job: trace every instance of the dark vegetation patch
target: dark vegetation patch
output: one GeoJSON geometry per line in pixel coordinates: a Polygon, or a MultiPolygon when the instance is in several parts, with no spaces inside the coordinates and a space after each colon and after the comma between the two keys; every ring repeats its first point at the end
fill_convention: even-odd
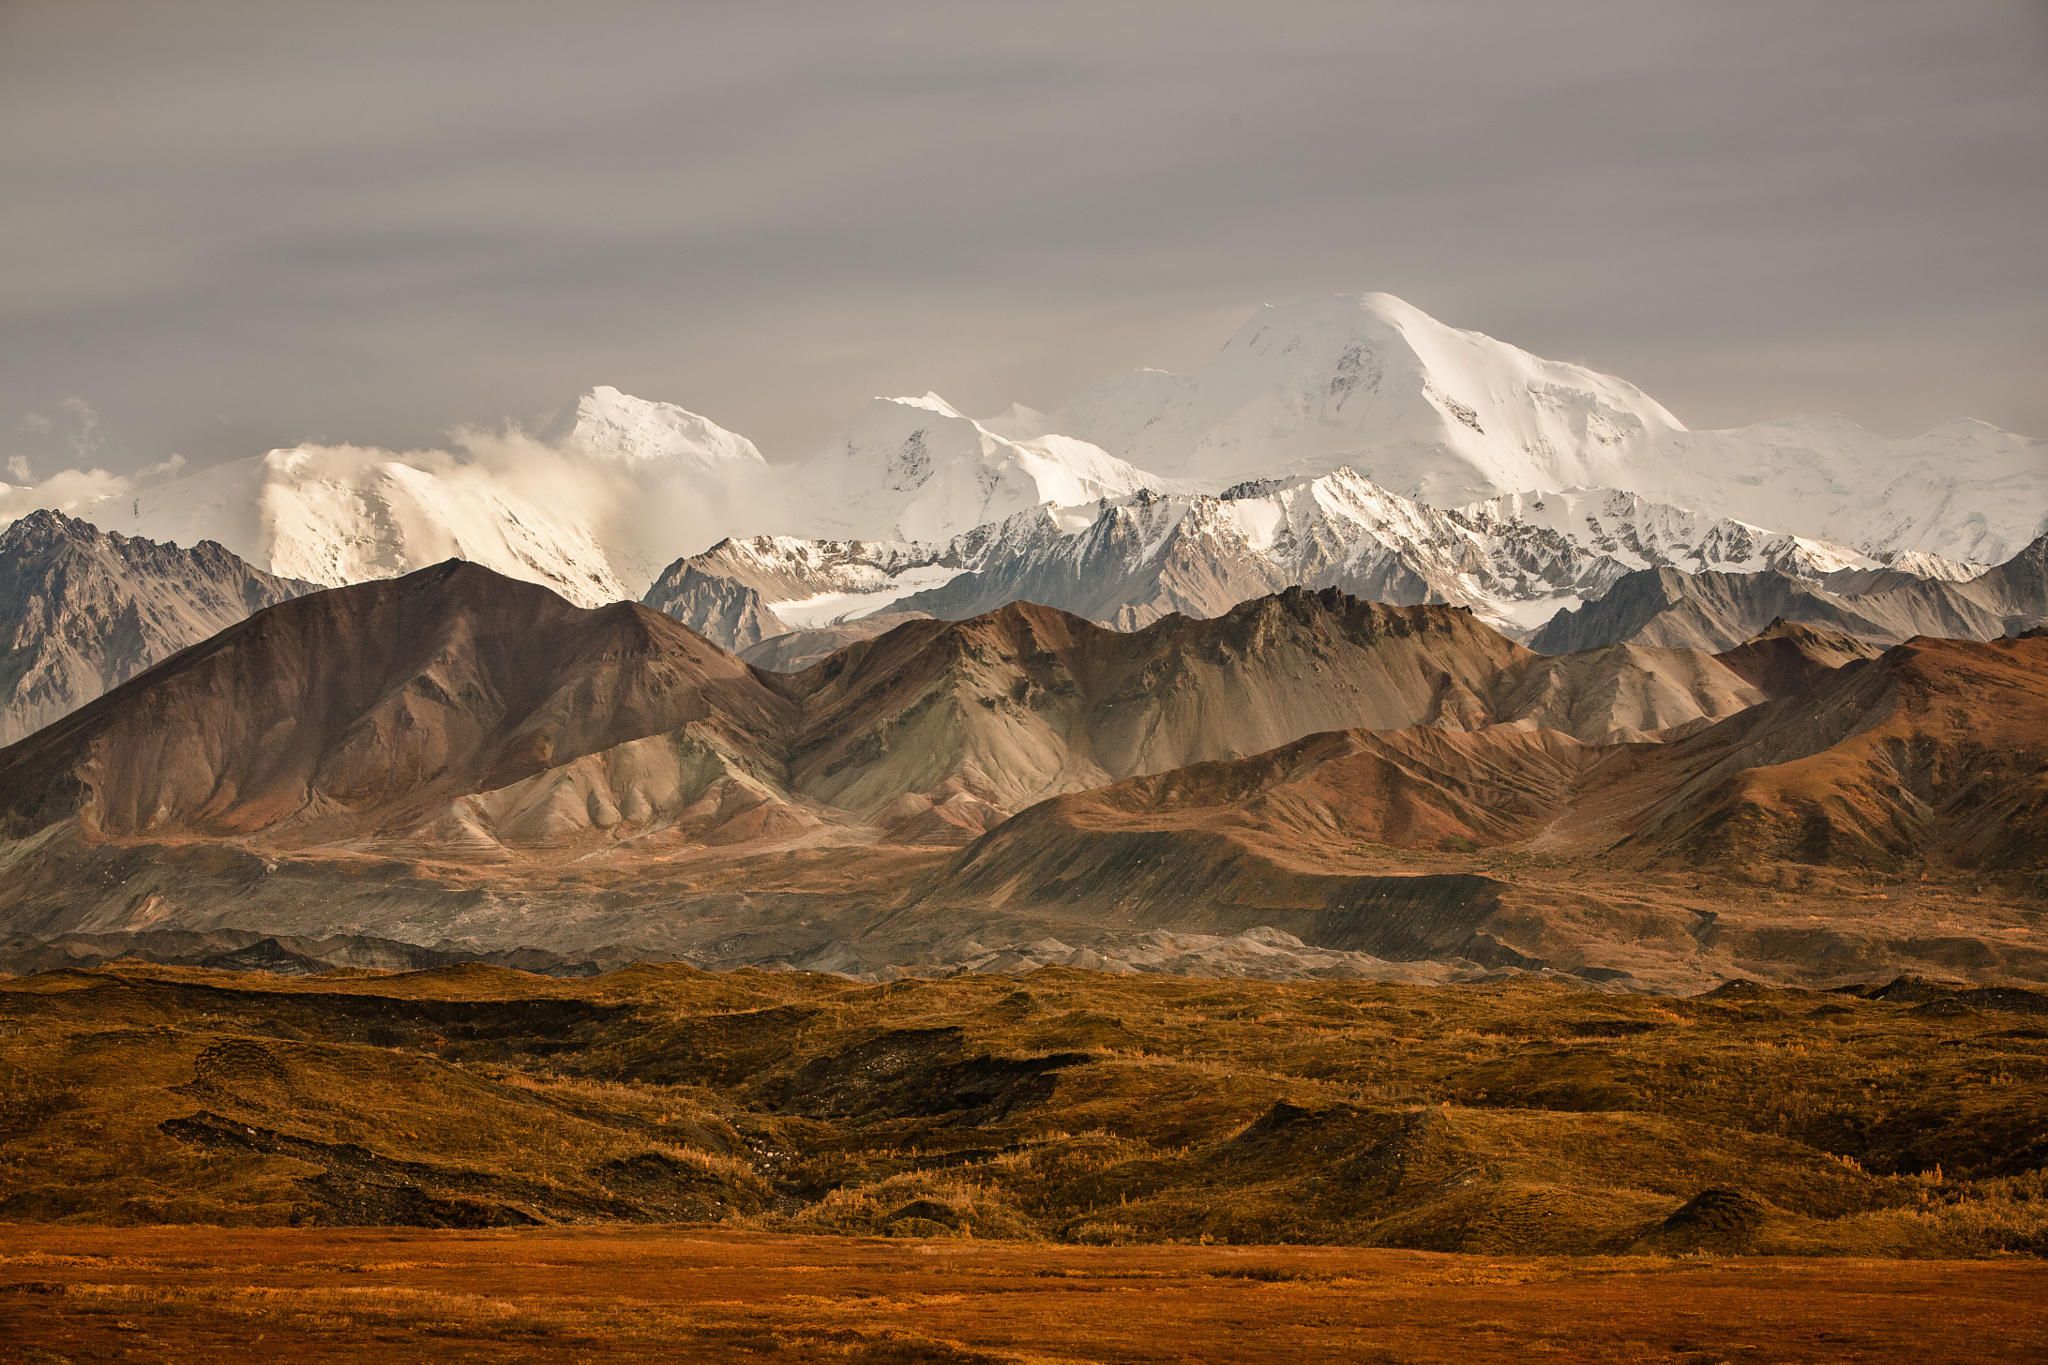
{"type": "Polygon", "coordinates": [[[1701,1191],[1653,1228],[1642,1240],[1645,1248],[1683,1254],[1706,1252],[1733,1254],[1755,1251],[1774,1212],[1765,1202],[1742,1190],[1716,1187],[1701,1191]]]}

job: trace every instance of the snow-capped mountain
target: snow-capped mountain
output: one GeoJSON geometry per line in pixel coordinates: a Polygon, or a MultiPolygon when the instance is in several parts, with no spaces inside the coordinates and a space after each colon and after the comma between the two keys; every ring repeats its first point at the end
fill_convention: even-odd
{"type": "Polygon", "coordinates": [[[1685,430],[1676,418],[1637,387],[1580,366],[1545,360],[1477,332],[1451,328],[1390,294],[1339,295],[1259,310],[1203,369],[1187,376],[1143,369],[1111,380],[1045,414],[1011,413],[1010,431],[1075,436],[1143,468],[1220,487],[1250,478],[1315,474],[1346,464],[1398,495],[1446,507],[1535,486],[1634,486],[1626,475],[1664,436],[1685,430]]]}
{"type": "Polygon", "coordinates": [[[1185,375],[1142,369],[1109,381],[1044,414],[1017,407],[990,426],[1011,438],[1067,433],[1143,468],[1217,488],[1248,478],[1322,472],[1347,464],[1396,494],[1441,506],[1460,505],[1536,489],[1619,488],[1651,500],[1843,545],[1874,558],[1917,552],[1982,564],[2003,561],[2048,527],[2048,443],[1964,419],[1908,439],[1887,439],[1840,417],[1694,432],[1633,385],[1583,367],[1544,360],[1482,334],[1448,327],[1393,296],[1367,293],[1261,309],[1202,370],[1185,375]]]}
{"type": "Polygon", "coordinates": [[[1019,517],[1041,562],[1009,554],[1019,591],[1065,556],[1074,575],[1128,565],[1084,593],[1107,615],[1190,609],[1298,581],[1470,604],[1506,625],[1524,624],[1607,581],[1611,566],[1822,574],[1892,570],[1960,582],[2048,530],[2048,443],[1961,421],[1905,441],[1887,440],[1840,418],[1696,432],[1627,382],[1443,324],[1392,296],[1374,293],[1261,309],[1205,367],[1189,375],[1137,370],[1044,413],[1016,405],[997,418],[974,421],[936,396],[872,400],[834,441],[803,462],[770,465],[750,441],[692,412],[599,386],[544,436],[464,434],[454,449],[395,452],[342,445],[302,445],[185,473],[168,467],[136,477],[72,469],[34,486],[0,486],[0,520],[48,506],[114,530],[185,544],[211,538],[269,572],[333,584],[389,576],[456,555],[552,587],[581,604],[641,595],[663,567],[732,537],[923,545],[924,578],[812,589],[813,606],[775,608],[778,621],[817,621],[953,586],[936,574],[992,571],[953,543],[965,536],[991,555],[1019,517]],[[1143,591],[1125,579],[1157,561],[1156,585],[1143,591]]]}
{"type": "Polygon", "coordinates": [[[1872,556],[1835,544],[1651,500],[1626,490],[1582,488],[1509,494],[1459,509],[1464,516],[1483,527],[1537,527],[1556,531],[1592,553],[1613,557],[1633,568],[1670,566],[1689,571],[1755,572],[1774,569],[1800,577],[1817,578],[1850,570],[1897,569],[1922,577],[1962,582],[1984,571],[1985,565],[1962,563],[1923,553],[1872,556]]]}
{"type": "Polygon", "coordinates": [[[1170,613],[1207,617],[1286,586],[1336,587],[1361,598],[1395,604],[1442,602],[1468,606],[1512,629],[1515,609],[1530,601],[1549,601],[1541,616],[1602,588],[1603,565],[1554,533],[1478,535],[1454,516],[1396,497],[1346,468],[1320,478],[1244,484],[1219,496],[1142,494],[1085,508],[1045,509],[1007,522],[951,582],[902,597],[891,606],[950,618],[973,615],[1010,600],[1037,600],[1129,630],[1170,613]]]}
{"type": "Polygon", "coordinates": [[[353,447],[305,446],[223,464],[82,511],[81,515],[110,530],[183,544],[213,539],[276,574],[337,584],[394,576],[449,558],[463,558],[540,582],[585,605],[614,599],[625,589],[603,542],[603,517],[591,515],[594,487],[551,453],[518,461],[516,472],[493,458],[471,459],[446,451],[391,452],[353,447]]]}
{"type": "Polygon", "coordinates": [[[16,515],[46,503],[107,529],[185,544],[212,539],[277,574],[336,584],[393,576],[456,556],[547,586],[586,606],[641,595],[665,563],[738,533],[945,540],[1044,502],[1086,502],[1164,483],[1081,442],[1052,437],[1019,443],[992,434],[936,397],[873,400],[841,437],[804,465],[772,470],[751,442],[686,409],[599,387],[580,398],[571,422],[541,438],[466,433],[457,449],[397,452],[350,446],[302,446],[150,480],[98,475],[21,489],[0,486],[0,510],[16,515]]]}
{"type": "MultiPolygon", "coordinates": [[[[335,585],[392,576],[458,557],[553,588],[578,604],[593,605],[637,596],[679,545],[709,544],[759,507],[769,468],[752,443],[684,409],[599,388],[579,400],[573,426],[551,443],[519,435],[466,435],[458,449],[397,452],[350,446],[299,446],[153,480],[103,480],[57,506],[104,529],[188,546],[212,539],[273,574],[335,585]]],[[[4,501],[19,508],[42,490],[8,490],[4,501]]]]}
{"type": "Polygon", "coordinates": [[[1974,420],[1951,421],[1919,436],[1893,440],[1868,431],[1845,418],[1833,417],[1673,435],[1660,444],[1658,460],[1621,485],[1662,500],[1758,523],[1792,528],[1896,563],[1901,555],[1924,553],[1979,565],[2006,561],[2048,529],[2048,441],[2022,437],[1974,420]]]}
{"type": "Polygon", "coordinates": [[[776,529],[820,537],[854,537],[872,540],[939,541],[1045,503],[1071,504],[1118,496],[1167,483],[1087,443],[1052,434],[1014,442],[960,413],[934,393],[921,398],[874,398],[841,435],[788,480],[795,491],[776,529]]]}
{"type": "MultiPolygon", "coordinates": [[[[601,386],[579,399],[576,421],[567,439],[552,448],[569,480],[587,489],[587,500],[577,514],[592,530],[611,580],[618,586],[601,600],[610,601],[639,594],[682,545],[709,544],[777,502],[778,480],[752,442],[699,415],[672,404],[641,399],[601,386]]],[[[573,496],[560,506],[579,507],[573,496]]]]}
{"type": "Polygon", "coordinates": [[[1511,634],[1531,631],[1559,611],[1599,597],[1624,576],[1647,567],[1744,573],[1772,570],[1815,581],[1831,574],[1882,571],[1874,561],[1839,547],[1597,489],[1523,495],[1445,511],[1399,497],[1346,467],[1327,475],[1248,482],[1217,495],[1138,493],[1074,506],[1043,504],[945,542],[810,541],[786,536],[732,540],[670,566],[644,600],[733,648],[747,648],[783,631],[798,632],[906,610],[957,620],[1018,600],[1038,601],[1128,630],[1173,612],[1206,617],[1289,585],[1334,587],[1358,597],[1401,605],[1441,603],[1464,606],[1511,634]]]}
{"type": "Polygon", "coordinates": [[[808,540],[787,535],[726,539],[705,552],[677,561],[661,573],[642,601],[676,618],[730,649],[743,649],[783,634],[871,616],[910,593],[948,582],[966,567],[962,549],[971,541],[942,545],[886,541],[808,540]]]}
{"type": "Polygon", "coordinates": [[[753,442],[677,405],[636,398],[610,386],[597,386],[579,398],[568,433],[570,444],[588,454],[635,463],[663,462],[723,478],[735,471],[758,474],[767,464],[753,442]]]}

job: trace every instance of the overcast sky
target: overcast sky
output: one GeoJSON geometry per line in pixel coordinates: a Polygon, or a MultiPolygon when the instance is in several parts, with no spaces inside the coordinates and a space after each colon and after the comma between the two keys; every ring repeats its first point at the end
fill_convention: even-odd
{"type": "Polygon", "coordinates": [[[539,420],[596,382],[680,403],[755,438],[772,458],[809,453],[872,394],[938,391],[969,412],[1044,405],[1126,367],[1195,368],[1258,303],[1382,288],[1458,325],[1631,378],[1696,427],[1836,410],[1898,435],[1962,414],[2048,436],[2048,5],[2038,0],[1796,0],[1792,3],[1057,3],[377,4],[0,1],[0,455],[28,455],[38,476],[79,453],[121,470],[181,452],[197,465],[302,440],[427,445],[455,425],[539,420]]]}

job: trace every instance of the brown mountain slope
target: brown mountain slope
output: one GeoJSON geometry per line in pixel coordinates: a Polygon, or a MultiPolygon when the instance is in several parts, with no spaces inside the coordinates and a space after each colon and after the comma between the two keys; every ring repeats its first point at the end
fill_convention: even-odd
{"type": "Polygon", "coordinates": [[[1835,669],[1858,660],[1876,657],[1882,652],[1882,647],[1850,635],[1777,618],[1750,640],[1714,656],[1724,666],[1764,694],[1775,698],[1810,687],[1835,669]]]}
{"type": "Polygon", "coordinates": [[[1032,922],[1063,938],[1157,927],[1184,933],[1286,932],[1312,944],[1395,959],[1624,971],[1639,980],[1672,979],[1671,972],[1793,971],[1812,979],[1842,980],[1896,964],[2037,978],[2044,966],[2025,903],[2048,866],[2048,638],[1984,643],[1920,640],[1823,674],[1815,685],[1670,742],[1583,746],[1555,734],[1507,727],[1320,735],[1250,758],[1200,765],[1047,800],[972,843],[919,897],[876,931],[908,937],[920,924],[1032,922]],[[2014,909],[1957,901],[1958,871],[2008,887],[2014,909]],[[1870,895],[1874,878],[1902,878],[1930,895],[1870,895]]]}
{"type": "Polygon", "coordinates": [[[1483,696],[1501,670],[1528,654],[1462,610],[1442,607],[1388,608],[1329,591],[1290,590],[1209,619],[1169,617],[1127,635],[1052,609],[1022,602],[965,622],[916,621],[845,651],[787,681],[804,706],[803,731],[793,747],[792,780],[820,800],[861,812],[878,812],[907,792],[942,800],[957,795],[1007,810],[1064,790],[1270,748],[1310,732],[1338,728],[1396,728],[1437,719],[1457,724],[1484,719],[1483,696]]]}
{"type": "Polygon", "coordinates": [[[1693,650],[1629,645],[1612,645],[1571,654],[1529,657],[1502,671],[1488,697],[1488,712],[1495,721],[1562,732],[1589,743],[1622,742],[1656,737],[1731,716],[1763,700],[1766,694],[1752,681],[1713,656],[1693,650]]]}
{"type": "Polygon", "coordinates": [[[1346,731],[1321,734],[1248,758],[1205,763],[1053,798],[1018,814],[962,853],[942,894],[947,899],[1051,901],[1065,896],[1123,906],[1178,898],[1192,904],[1207,899],[1263,898],[1303,877],[1353,876],[1380,864],[1386,847],[1424,849],[1508,843],[1537,834],[1569,797],[1582,776],[1611,752],[1547,731],[1505,728],[1463,733],[1424,727],[1384,732],[1346,731]]]}
{"type": "MultiPolygon", "coordinates": [[[[458,950],[692,954],[701,961],[871,971],[1050,961],[1285,973],[1410,971],[1364,955],[1455,970],[1540,963],[1678,984],[1738,971],[1827,975],[1949,960],[1946,911],[1870,918],[1865,872],[1825,878],[1845,919],[1793,941],[1770,904],[1787,860],[1883,869],[2041,870],[2048,764],[2048,641],[1916,642],[1715,721],[1751,687],[1727,660],[1626,647],[1540,661],[1454,608],[1379,608],[1333,593],[1283,593],[1210,620],[1166,619],[1127,635],[1025,604],[965,622],[915,621],[793,676],[754,671],[676,622],[634,605],[583,612],[541,589],[457,564],[281,604],[184,653],[0,755],[0,928],[37,936],[199,930],[366,935],[458,950]],[[1587,744],[1633,732],[1662,741],[1587,744]],[[1058,797],[997,823],[1039,793],[1058,797]]],[[[2040,973],[2025,925],[1995,899],[2025,876],[1987,876],[1960,931],[1968,970],[2040,973]]],[[[1787,636],[1806,667],[1827,643],[1787,636]]]]}
{"type": "Polygon", "coordinates": [[[1341,905],[1348,877],[1373,882],[1387,851],[1507,846],[1635,864],[1668,862],[1719,867],[1775,860],[1889,869],[1910,863],[2023,870],[2048,866],[2048,639],[1990,642],[1917,641],[1827,675],[1820,684],[1668,744],[1585,746],[1553,733],[1500,727],[1461,735],[1432,729],[1319,735],[1246,759],[1205,764],[1048,800],[1018,815],[965,850],[929,902],[1098,913],[1113,920],[1169,905],[1237,906],[1292,929],[1288,912],[1341,905]]]}
{"type": "MultiPolygon", "coordinates": [[[[404,578],[316,595],[235,628],[0,758],[0,814],[23,833],[76,813],[87,838],[254,835],[275,846],[407,838],[459,855],[585,839],[633,839],[659,830],[723,842],[783,839],[822,824],[881,827],[895,841],[954,843],[1042,797],[1267,749],[1325,730],[1475,729],[1504,724],[1599,743],[1681,734],[1755,704],[1764,694],[1719,660],[1693,652],[1618,645],[1568,656],[1534,656],[1454,607],[1379,607],[1333,591],[1291,590],[1204,620],[1171,616],[1135,633],[1116,632],[1052,609],[1021,603],[964,622],[914,620],[792,676],[761,674],[659,613],[621,604],[592,613],[478,567],[453,563],[404,578]]],[[[1497,843],[1507,830],[1454,808],[1439,833],[1497,843]]],[[[1506,757],[1494,777],[1514,785],[1506,757]]]]}
{"type": "Polygon", "coordinates": [[[438,823],[456,840],[487,838],[492,830],[535,841],[683,811],[715,787],[735,782],[763,795],[782,768],[776,739],[794,708],[746,667],[672,619],[629,603],[582,611],[547,590],[454,561],[404,577],[309,595],[270,609],[165,663],[0,755],[0,817],[16,835],[74,814],[87,837],[265,834],[269,840],[302,843],[396,833],[438,823]]]}
{"type": "Polygon", "coordinates": [[[966,621],[918,620],[846,649],[786,682],[804,705],[804,730],[793,746],[792,786],[817,799],[874,818],[923,820],[926,799],[966,825],[1063,791],[1271,748],[1307,733],[1343,728],[1386,730],[1425,725],[1460,730],[1503,724],[1554,731],[1591,743],[1667,737],[1734,714],[1764,699],[1764,693],[1712,657],[1691,651],[1618,646],[1563,656],[1534,656],[1456,607],[1390,607],[1296,588],[1205,618],[1170,616],[1127,634],[1048,608],[1022,602],[966,621]]]}
{"type": "Polygon", "coordinates": [[[233,628],[0,757],[0,817],[22,834],[76,814],[87,839],[255,836],[274,847],[407,840],[451,854],[497,856],[505,846],[634,839],[659,830],[723,842],[783,839],[822,824],[879,828],[895,841],[954,843],[1041,797],[1273,747],[1320,730],[1516,725],[1604,739],[1698,723],[1752,702],[1758,694],[1704,655],[1624,648],[1538,659],[1457,608],[1374,606],[1335,592],[1290,591],[1205,620],[1170,616],[1139,632],[1119,633],[1054,610],[1021,603],[961,623],[916,619],[795,675],[762,674],[662,614],[623,604],[592,612],[474,566],[452,563],[403,578],[314,595],[233,628]]]}
{"type": "Polygon", "coordinates": [[[743,660],[760,668],[776,672],[798,672],[816,665],[831,655],[855,643],[881,635],[909,621],[926,618],[924,613],[891,611],[833,625],[788,632],[770,637],[736,651],[743,660]]]}
{"type": "MultiPolygon", "coordinates": [[[[1510,928],[1526,916],[1517,889],[1493,877],[1462,872],[1444,856],[1534,837],[1610,749],[1585,746],[1557,733],[1502,728],[1471,734],[1433,729],[1323,734],[1250,758],[1202,764],[1047,800],[1015,816],[970,845],[919,899],[875,931],[883,936],[966,916],[997,925],[1011,919],[1044,923],[1063,938],[1098,930],[1220,934],[1278,931],[1320,946],[1396,960],[1468,961],[1494,966],[1536,965],[1501,939],[1506,934],[1547,957],[1555,948],[1542,932],[1510,928]],[[1396,850],[1427,850],[1432,857],[1405,856],[1396,850]]],[[[1616,932],[1612,916],[1596,906],[1588,938],[1672,936],[1670,912],[1616,932]]],[[[1586,911],[1568,894],[1556,900],[1560,923],[1586,911]]]]}
{"type": "Polygon", "coordinates": [[[1696,861],[1766,856],[1804,862],[1889,867],[1923,862],[1992,869],[2048,868],[2048,638],[1986,642],[1917,639],[1830,674],[1814,687],[1759,707],[1661,751],[1636,788],[1635,828],[1623,846],[1675,852],[1696,861]]]}

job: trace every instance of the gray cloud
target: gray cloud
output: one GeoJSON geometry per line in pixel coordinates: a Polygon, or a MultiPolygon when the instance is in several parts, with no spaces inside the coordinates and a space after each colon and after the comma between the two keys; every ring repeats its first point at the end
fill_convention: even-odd
{"type": "Polygon", "coordinates": [[[0,3],[0,422],[16,455],[69,457],[65,431],[26,432],[20,419],[84,394],[103,417],[104,461],[126,469],[181,451],[197,464],[303,438],[418,446],[457,424],[534,420],[598,381],[695,407],[786,457],[822,442],[869,393],[936,389],[970,411],[1052,401],[1130,365],[1196,366],[1259,301],[1386,288],[1453,322],[1632,378],[1697,426],[1835,409],[1895,432],[1962,414],[2047,433],[2048,20],[2026,0],[1811,0],[1796,6],[1644,4],[908,4],[120,4],[0,3]]]}
{"type": "Polygon", "coordinates": [[[88,401],[74,395],[65,398],[60,405],[65,417],[65,441],[75,462],[81,465],[88,465],[96,461],[104,444],[101,419],[98,413],[88,401]]]}

